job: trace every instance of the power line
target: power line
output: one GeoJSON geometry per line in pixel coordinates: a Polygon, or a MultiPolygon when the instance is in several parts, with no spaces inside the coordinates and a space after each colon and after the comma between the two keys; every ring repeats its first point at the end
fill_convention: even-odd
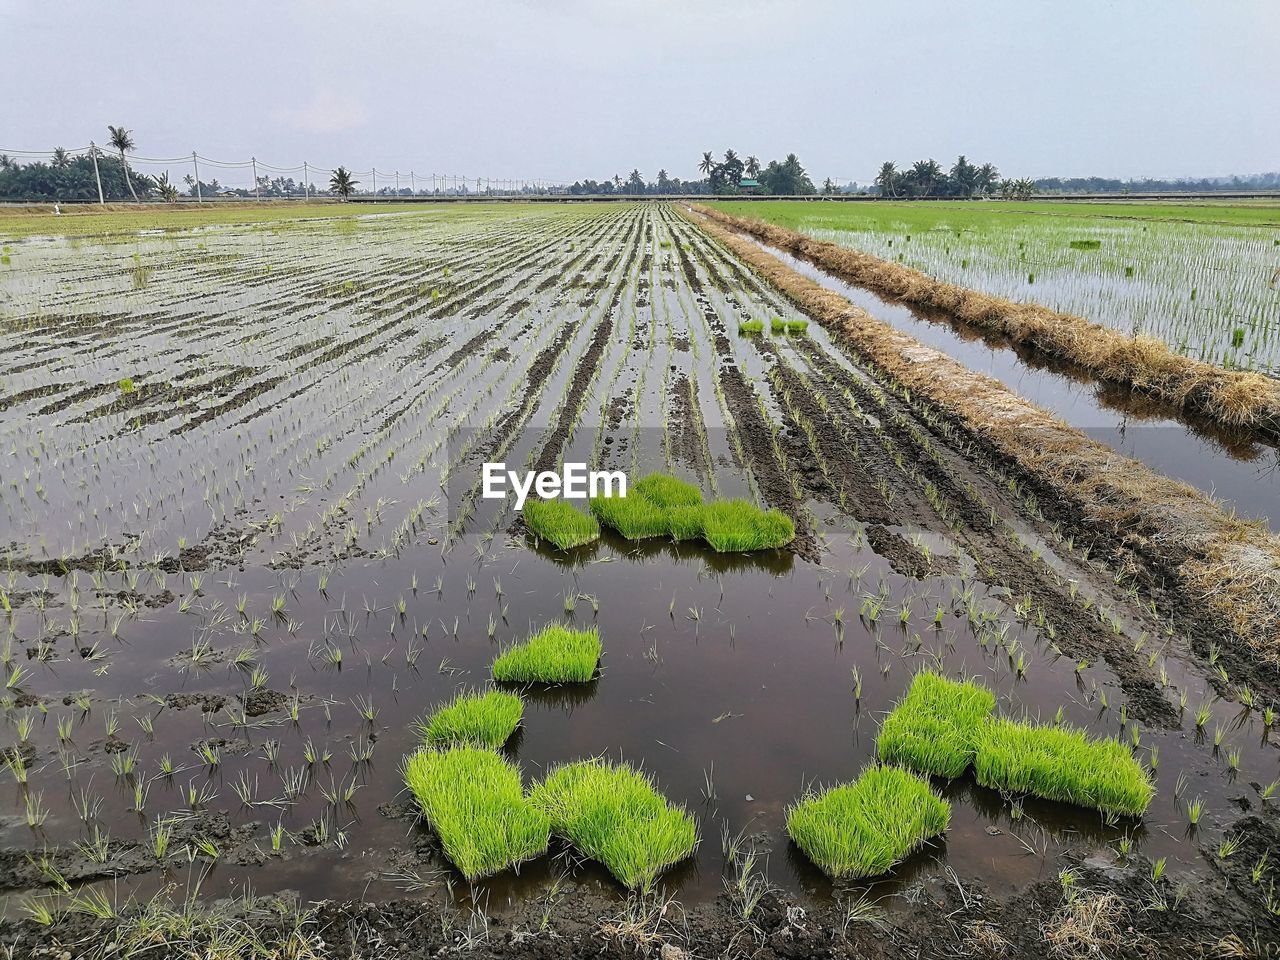
{"type": "MultiPolygon", "coordinates": [[[[414,167],[402,174],[399,169],[378,171],[374,165],[368,171],[347,171],[352,177],[369,178],[373,196],[387,191],[393,195],[404,195],[405,189],[400,181],[407,177],[411,184],[409,191],[412,196],[472,192],[489,193],[505,194],[544,193],[570,186],[571,181],[544,178],[496,177],[470,177],[460,174],[418,173],[414,167]],[[419,186],[419,181],[425,182],[429,179],[432,183],[429,191],[419,186]],[[377,184],[379,174],[384,180],[380,191],[377,184]]],[[[191,165],[194,195],[200,200],[204,200],[199,173],[199,163],[221,171],[242,170],[250,172],[254,180],[252,187],[254,195],[261,198],[260,184],[265,178],[258,176],[258,170],[276,174],[303,174],[302,191],[309,197],[313,176],[331,177],[341,165],[328,167],[307,162],[291,166],[281,166],[253,158],[243,161],[230,161],[211,158],[194,151],[184,156],[162,158],[126,154],[128,164],[191,165]]],[[[102,203],[101,178],[96,166],[98,156],[106,157],[119,152],[92,142],[88,146],[62,149],[65,155],[91,155],[95,161],[95,177],[99,183],[99,198],[102,203]]],[[[32,150],[0,147],[0,154],[31,162],[52,159],[57,155],[52,150],[32,150]]]]}

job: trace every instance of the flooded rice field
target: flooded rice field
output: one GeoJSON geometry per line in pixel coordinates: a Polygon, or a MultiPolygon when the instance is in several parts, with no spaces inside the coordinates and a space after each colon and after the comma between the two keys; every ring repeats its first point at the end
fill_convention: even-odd
{"type": "MultiPolygon", "coordinates": [[[[957,204],[907,208],[900,204],[847,204],[837,211],[804,212],[794,227],[810,235],[921,271],[940,280],[1018,302],[1032,302],[1132,333],[1158,337],[1179,353],[1222,366],[1275,372],[1280,369],[1280,302],[1275,277],[1280,251],[1280,230],[1273,217],[1244,218],[1239,208],[1223,207],[1218,223],[1204,207],[1194,208],[1195,218],[1181,219],[1176,207],[1145,213],[1141,204],[1045,205],[1008,209],[1006,204],[957,204]]],[[[728,207],[751,217],[751,203],[728,207]]]]}
{"type": "MultiPolygon", "coordinates": [[[[1191,655],[1182,612],[1011,474],[815,322],[801,335],[743,334],[744,322],[803,319],[793,306],[670,205],[656,203],[463,209],[13,243],[0,277],[0,414],[5,786],[0,792],[0,880],[12,915],[143,901],[169,884],[198,884],[204,897],[292,890],[308,901],[435,897],[500,915],[548,900],[565,882],[619,908],[627,896],[604,869],[553,844],[549,854],[471,887],[454,872],[403,786],[401,760],[420,745],[414,723],[461,689],[485,687],[497,652],[554,621],[599,628],[602,669],[589,684],[524,690],[524,724],[504,749],[532,784],[554,763],[602,755],[641,767],[697,820],[697,853],[662,876],[664,892],[693,907],[760,880],[811,911],[862,896],[910,906],[928,882],[1010,896],[1082,859],[1161,865],[1148,885],[1224,883],[1223,843],[1240,845],[1239,817],[1273,806],[1280,774],[1270,701],[1223,697],[1225,671],[1191,655]],[[886,875],[860,884],[828,880],[786,836],[785,811],[812,785],[848,781],[875,759],[879,723],[925,666],[989,685],[1002,715],[1069,724],[1122,740],[1149,771],[1157,795],[1143,817],[1125,817],[984,788],[969,775],[936,785],[953,807],[948,831],[886,875]],[[798,534],[789,549],[721,555],[694,544],[615,536],[566,553],[534,541],[511,506],[480,498],[480,464],[494,460],[543,470],[571,460],[639,475],[670,472],[717,496],[744,496],[791,516],[798,534]]],[[[1256,885],[1260,905],[1277,870],[1263,857],[1256,885]]],[[[1262,850],[1246,840],[1238,863],[1252,871],[1262,850]]]]}
{"type": "Polygon", "coordinates": [[[760,244],[788,266],[920,341],[961,361],[970,369],[992,376],[1023,397],[1057,415],[1091,437],[1150,466],[1159,473],[1178,479],[1206,492],[1243,515],[1265,520],[1273,531],[1280,530],[1280,446],[1247,428],[1232,428],[1195,417],[1099,381],[1084,371],[1014,344],[994,333],[976,330],[942,311],[893,301],[848,282],[788,252],[760,244]]]}

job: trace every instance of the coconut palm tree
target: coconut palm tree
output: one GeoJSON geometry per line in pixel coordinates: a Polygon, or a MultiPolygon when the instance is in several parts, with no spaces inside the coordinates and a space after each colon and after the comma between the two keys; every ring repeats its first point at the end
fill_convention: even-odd
{"type": "Polygon", "coordinates": [[[53,150],[51,165],[58,169],[67,169],[71,164],[71,156],[65,148],[57,147],[53,150]]]}
{"type": "Polygon", "coordinates": [[[745,171],[750,178],[757,178],[760,172],[760,162],[756,156],[751,155],[746,159],[745,166],[745,171]]]}
{"type": "Polygon", "coordinates": [[[896,197],[896,189],[899,175],[895,163],[891,161],[885,161],[874,181],[879,185],[882,196],[896,197]]]}
{"type": "Polygon", "coordinates": [[[351,172],[347,171],[342,165],[334,170],[329,182],[330,189],[345,200],[349,197],[359,182],[352,179],[351,172]]]}
{"type": "Polygon", "coordinates": [[[697,168],[704,173],[709,175],[716,165],[712,152],[708,151],[703,153],[702,160],[697,168]]]}
{"type": "Polygon", "coordinates": [[[916,161],[913,165],[909,175],[920,190],[923,196],[929,196],[942,181],[944,176],[941,166],[933,159],[916,161]]]}
{"type": "Polygon", "coordinates": [[[6,154],[0,154],[0,171],[6,171],[12,169],[16,169],[17,164],[11,157],[6,154]]]}
{"type": "Polygon", "coordinates": [[[978,168],[976,179],[979,191],[984,194],[990,194],[994,191],[1000,179],[1000,175],[998,170],[994,164],[986,163],[978,168]]]}
{"type": "Polygon", "coordinates": [[[726,166],[731,165],[739,160],[734,149],[729,149],[725,151],[724,159],[724,163],[726,166]]]}
{"type": "Polygon", "coordinates": [[[135,149],[136,145],[129,130],[122,125],[118,127],[108,125],[110,136],[108,144],[119,152],[127,186],[135,202],[140,202],[132,182],[132,177],[127,164],[126,152],[135,149]]]}
{"type": "Polygon", "coordinates": [[[155,179],[156,186],[162,199],[167,202],[176,202],[179,196],[179,192],[176,186],[171,182],[167,171],[163,171],[159,177],[155,179]]]}

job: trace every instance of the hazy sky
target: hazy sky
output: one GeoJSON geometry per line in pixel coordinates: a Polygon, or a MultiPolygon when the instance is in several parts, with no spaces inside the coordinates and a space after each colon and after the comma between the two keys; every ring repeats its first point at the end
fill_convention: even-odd
{"type": "Polygon", "coordinates": [[[0,0],[0,44],[5,64],[0,110],[0,149],[47,149],[103,140],[107,122],[133,128],[141,156],[163,157],[189,153],[236,160],[255,156],[283,166],[307,160],[318,166],[564,180],[641,172],[694,178],[701,151],[729,148],[767,160],[795,150],[814,178],[871,179],[882,161],[935,157],[948,166],[958,153],[997,164],[1004,175],[1187,176],[1280,170],[1280,4],[1274,0],[911,0],[907,3],[806,0],[559,0],[466,0],[462,2],[135,2],[0,0]]]}

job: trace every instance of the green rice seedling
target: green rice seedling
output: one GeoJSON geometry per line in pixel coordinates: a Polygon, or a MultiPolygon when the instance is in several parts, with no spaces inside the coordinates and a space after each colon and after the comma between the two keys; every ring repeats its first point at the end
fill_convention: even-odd
{"type": "Polygon", "coordinates": [[[558,622],[547,626],[524,641],[509,647],[501,653],[492,666],[492,676],[497,681],[522,683],[533,682],[551,683],[585,682],[591,679],[596,670],[601,651],[601,643],[597,629],[593,627],[578,631],[558,622]]]}
{"type": "Polygon", "coordinates": [[[642,477],[634,483],[634,491],[664,509],[700,506],[703,501],[701,493],[695,485],[666,474],[654,473],[642,477]]]}
{"type": "Polygon", "coordinates": [[[807,332],[808,320],[802,319],[784,320],[780,318],[773,318],[771,321],[771,332],[774,334],[802,334],[807,332]]]}
{"type": "Polygon", "coordinates": [[[530,499],[524,505],[523,516],[525,524],[535,536],[550,543],[563,550],[591,543],[600,537],[600,527],[596,518],[579,510],[565,499],[540,500],[530,499]]]}
{"type": "Polygon", "coordinates": [[[670,508],[667,512],[668,526],[668,532],[673,539],[680,541],[700,539],[704,538],[705,533],[703,520],[705,507],[700,506],[678,506],[670,508]]]}
{"type": "Polygon", "coordinates": [[[953,681],[930,669],[916,674],[904,698],[885,719],[877,742],[878,755],[883,762],[909,767],[918,771],[952,779],[961,776],[973,761],[978,734],[995,706],[995,697],[987,688],[975,682],[953,681]]]}
{"type": "Polygon", "coordinates": [[[638,540],[668,535],[667,511],[643,495],[633,492],[625,496],[593,496],[590,501],[591,510],[600,523],[612,528],[628,540],[638,540]]]}
{"type": "Polygon", "coordinates": [[[975,777],[981,785],[1018,793],[1023,793],[1120,814],[1142,815],[1155,793],[1147,772],[1124,745],[1114,739],[1092,739],[1083,732],[1066,727],[1039,726],[1000,719],[988,721],[980,732],[974,761],[975,777]]]}
{"type": "Polygon", "coordinates": [[[764,329],[764,321],[757,319],[753,319],[740,322],[738,328],[739,335],[757,335],[762,333],[764,329]]]}
{"type": "Polygon", "coordinates": [[[889,766],[873,766],[865,769],[855,781],[807,795],[786,811],[786,831],[801,850],[830,877],[842,879],[882,875],[929,840],[945,832],[950,822],[950,805],[933,791],[925,780],[905,770],[889,766]]]}
{"type": "Polygon", "coordinates": [[[1199,796],[1195,800],[1187,802],[1186,807],[1188,822],[1190,826],[1194,827],[1198,825],[1203,815],[1204,809],[1204,804],[1199,796]]]}
{"type": "Polygon", "coordinates": [[[795,538],[794,525],[790,519],[777,510],[763,510],[746,500],[724,500],[705,505],[702,512],[703,538],[716,552],[743,552],[783,547],[795,538]]]}
{"type": "Polygon", "coordinates": [[[22,908],[28,919],[41,926],[52,926],[57,920],[60,914],[57,901],[54,897],[37,897],[33,895],[25,899],[22,904],[22,908]]]}
{"type": "Polygon", "coordinates": [[[543,854],[549,844],[550,826],[549,817],[525,798],[519,768],[492,751],[474,747],[454,747],[446,750],[420,749],[405,761],[403,776],[430,827],[438,834],[447,857],[469,881],[475,881],[543,854]]]}
{"type": "Polygon", "coordinates": [[[693,817],[682,807],[673,805],[656,789],[650,777],[624,763],[612,763],[600,758],[558,765],[530,793],[530,803],[549,817],[553,832],[571,842],[582,854],[603,864],[628,889],[647,891],[664,870],[692,855],[699,841],[693,817]]]}
{"type": "Polygon", "coordinates": [[[427,746],[445,746],[459,744],[469,744],[490,749],[497,749],[507,742],[520,723],[523,711],[523,702],[516,694],[500,691],[483,692],[461,692],[450,702],[440,707],[418,726],[418,732],[427,746]]]}

